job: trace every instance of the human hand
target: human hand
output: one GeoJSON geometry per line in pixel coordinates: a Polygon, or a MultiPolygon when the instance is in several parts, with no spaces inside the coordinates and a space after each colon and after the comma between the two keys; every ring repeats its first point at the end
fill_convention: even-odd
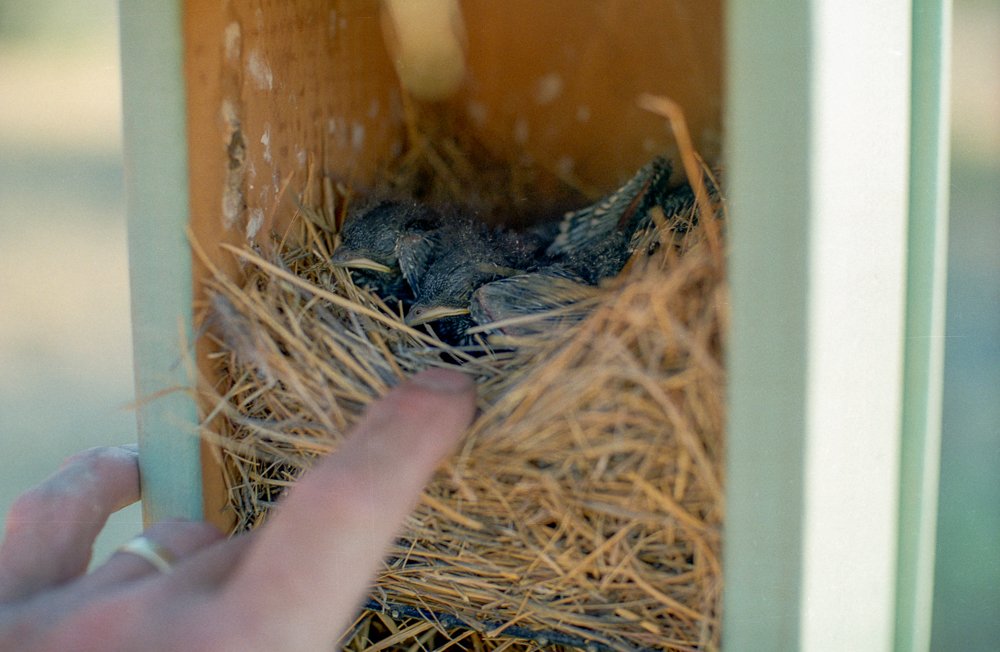
{"type": "Polygon", "coordinates": [[[0,550],[0,650],[329,650],[356,614],[384,552],[439,462],[454,446],[474,415],[474,394],[471,381],[457,372],[430,369],[415,376],[370,407],[341,448],[302,476],[266,524],[254,532],[228,539],[208,523],[180,521],[155,523],[143,535],[175,561],[167,574],[139,555],[118,551],[102,566],[85,575],[93,542],[109,515],[139,498],[137,452],[125,447],[91,449],[70,458],[54,475],[18,498],[8,513],[5,537],[0,550]]]}

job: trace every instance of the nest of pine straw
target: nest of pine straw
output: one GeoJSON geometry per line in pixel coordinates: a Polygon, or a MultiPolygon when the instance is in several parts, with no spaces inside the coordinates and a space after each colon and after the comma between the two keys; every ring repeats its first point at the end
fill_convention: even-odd
{"type": "Polygon", "coordinates": [[[337,239],[330,214],[306,208],[269,258],[249,249],[231,251],[244,262],[245,281],[239,285],[218,273],[209,283],[208,331],[219,347],[213,358],[223,382],[206,421],[219,444],[237,531],[260,524],[285,488],[318,457],[334,450],[363,410],[406,376],[428,367],[458,367],[477,378],[480,413],[459,450],[436,474],[377,578],[377,588],[345,643],[346,649],[533,649],[550,644],[614,650],[718,648],[720,624],[724,369],[722,357],[727,295],[721,259],[700,225],[679,236],[666,217],[656,235],[664,246],[643,248],[620,275],[561,313],[537,316],[537,330],[527,325],[500,347],[458,350],[404,324],[398,310],[353,283],[348,273],[327,263],[337,239]]]}

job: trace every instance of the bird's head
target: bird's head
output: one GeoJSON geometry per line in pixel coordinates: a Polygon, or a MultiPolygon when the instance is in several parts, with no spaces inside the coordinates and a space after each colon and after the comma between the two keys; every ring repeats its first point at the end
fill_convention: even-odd
{"type": "Polygon", "coordinates": [[[347,218],[341,231],[341,243],[331,257],[331,264],[352,269],[363,269],[385,274],[397,272],[398,260],[397,242],[402,237],[414,232],[420,232],[434,227],[441,218],[433,209],[409,202],[385,201],[368,210],[353,214],[347,218]]]}
{"type": "Polygon", "coordinates": [[[405,316],[405,323],[410,326],[415,326],[452,317],[464,316],[469,314],[470,310],[468,305],[449,305],[445,303],[437,302],[417,302],[412,305],[405,316]]]}

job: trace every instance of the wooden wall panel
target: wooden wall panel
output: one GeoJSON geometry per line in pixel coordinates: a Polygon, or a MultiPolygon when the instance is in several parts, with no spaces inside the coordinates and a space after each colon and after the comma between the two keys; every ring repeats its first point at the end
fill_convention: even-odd
{"type": "Polygon", "coordinates": [[[259,240],[294,207],[294,197],[306,188],[308,167],[342,179],[367,183],[378,162],[400,147],[401,127],[398,84],[384,48],[376,0],[333,1],[327,0],[234,0],[226,2],[187,1],[185,19],[190,164],[192,181],[192,225],[203,242],[259,240]]]}
{"type": "Polygon", "coordinates": [[[710,161],[718,157],[721,139],[722,81],[722,21],[720,0],[694,1],[605,0],[601,1],[467,0],[464,4],[471,75],[462,97],[478,124],[483,140],[498,151],[530,156],[539,165],[594,191],[606,190],[635,171],[654,154],[673,151],[675,143],[663,120],[638,108],[635,100],[643,92],[669,96],[684,107],[696,146],[710,161]]]}

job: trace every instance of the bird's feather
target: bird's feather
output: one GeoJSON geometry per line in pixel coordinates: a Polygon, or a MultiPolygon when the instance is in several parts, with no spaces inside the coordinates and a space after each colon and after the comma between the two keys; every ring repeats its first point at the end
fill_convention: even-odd
{"type": "Polygon", "coordinates": [[[619,189],[595,203],[582,209],[566,213],[559,226],[559,231],[546,253],[551,257],[565,256],[584,251],[605,239],[614,232],[621,232],[630,237],[638,222],[644,218],[650,207],[659,202],[666,193],[666,188],[672,169],[670,162],[662,157],[658,157],[641,169],[619,189]]]}
{"type": "Polygon", "coordinates": [[[508,277],[482,285],[473,294],[470,305],[470,317],[483,330],[497,330],[509,335],[521,335],[551,326],[554,321],[576,320],[580,315],[560,310],[594,297],[598,290],[558,265],[535,272],[508,277]]]}

